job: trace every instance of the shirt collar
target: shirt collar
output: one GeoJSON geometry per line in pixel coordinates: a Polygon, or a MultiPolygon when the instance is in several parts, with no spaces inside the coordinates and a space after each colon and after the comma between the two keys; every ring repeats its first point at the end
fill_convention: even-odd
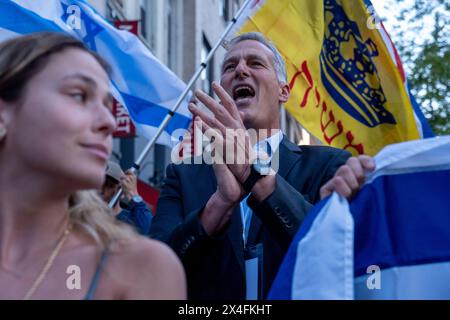
{"type": "Polygon", "coordinates": [[[260,150],[266,150],[267,142],[270,146],[271,151],[270,158],[276,152],[283,138],[283,135],[280,129],[278,132],[267,138],[258,142],[254,145],[254,148],[258,150],[258,145],[260,150]]]}

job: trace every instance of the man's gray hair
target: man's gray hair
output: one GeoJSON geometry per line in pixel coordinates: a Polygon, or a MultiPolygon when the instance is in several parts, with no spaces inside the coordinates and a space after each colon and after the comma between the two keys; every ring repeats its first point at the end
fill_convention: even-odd
{"type": "Polygon", "coordinates": [[[224,46],[228,51],[230,47],[240,42],[247,40],[253,40],[259,42],[267,47],[274,55],[274,60],[273,62],[277,72],[278,81],[283,83],[287,83],[287,77],[285,63],[280,53],[273,43],[264,37],[261,33],[257,32],[248,32],[250,33],[245,33],[234,38],[228,42],[224,46]]]}

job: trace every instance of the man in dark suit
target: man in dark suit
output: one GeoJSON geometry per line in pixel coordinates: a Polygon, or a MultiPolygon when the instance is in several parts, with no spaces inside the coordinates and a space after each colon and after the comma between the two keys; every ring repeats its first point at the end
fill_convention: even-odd
{"type": "Polygon", "coordinates": [[[364,170],[373,170],[373,163],[369,157],[354,158],[346,151],[323,146],[296,146],[279,132],[281,104],[288,100],[289,94],[284,63],[277,49],[260,34],[250,33],[239,36],[230,42],[222,67],[221,85],[213,82],[213,88],[220,100],[220,104],[203,92],[196,92],[196,96],[214,115],[208,115],[193,104],[189,106],[197,122],[201,121],[206,136],[214,136],[214,145],[222,146],[231,141],[233,151],[244,155],[245,161],[226,161],[230,148],[215,153],[215,157],[225,161],[215,161],[213,165],[201,164],[169,165],[150,233],[153,237],[166,242],[177,252],[184,264],[188,280],[188,298],[193,299],[254,299],[266,297],[286,250],[308,211],[317,201],[334,191],[350,198],[363,182],[364,170]],[[251,143],[239,143],[230,132],[238,132],[247,139],[254,137],[251,143]],[[254,136],[244,133],[244,128],[257,130],[254,136]],[[259,146],[263,146],[262,157],[257,152],[259,146]],[[275,162],[279,163],[276,171],[272,170],[275,162]],[[269,168],[270,174],[262,172],[269,168]]]}

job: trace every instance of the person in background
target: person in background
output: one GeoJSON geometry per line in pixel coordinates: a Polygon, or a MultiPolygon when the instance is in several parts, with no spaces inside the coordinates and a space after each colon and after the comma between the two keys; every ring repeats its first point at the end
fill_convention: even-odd
{"type": "Polygon", "coordinates": [[[121,187],[123,191],[123,199],[116,204],[113,209],[118,219],[135,227],[140,234],[144,235],[148,235],[152,218],[152,214],[139,194],[137,188],[137,176],[130,170],[128,170],[124,173],[118,164],[112,161],[108,161],[106,169],[105,180],[101,191],[101,195],[104,201],[108,204],[121,187]]]}

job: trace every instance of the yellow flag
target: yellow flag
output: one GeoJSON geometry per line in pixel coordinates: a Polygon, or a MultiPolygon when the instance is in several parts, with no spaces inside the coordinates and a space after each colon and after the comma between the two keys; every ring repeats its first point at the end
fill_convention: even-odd
{"type": "Polygon", "coordinates": [[[254,0],[239,26],[238,33],[257,31],[263,34],[275,44],[285,58],[291,95],[286,108],[305,128],[324,143],[336,147],[346,149],[354,154],[364,154],[375,155],[384,145],[421,138],[421,132],[417,126],[400,61],[393,45],[381,24],[374,21],[374,12],[368,0],[254,0]]]}

